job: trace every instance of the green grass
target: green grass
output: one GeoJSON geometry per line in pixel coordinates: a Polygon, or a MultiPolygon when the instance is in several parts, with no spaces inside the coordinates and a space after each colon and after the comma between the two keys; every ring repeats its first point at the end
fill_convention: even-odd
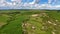
{"type": "Polygon", "coordinates": [[[22,34],[22,33],[21,30],[22,32],[21,28],[22,30],[21,24],[23,20],[22,18],[24,18],[22,16],[17,19],[11,22],[1,30],[2,34],[4,33],[9,34],[22,34]]]}
{"type": "Polygon", "coordinates": [[[59,32],[60,32],[60,26],[59,25],[60,25],[60,22],[59,22],[59,25],[56,26],[53,25],[48,23],[48,22],[45,22],[49,20],[53,20],[51,22],[56,23],[57,24],[58,22],[55,21],[57,19],[58,21],[60,21],[60,12],[58,12],[56,11],[54,12],[54,10],[50,11],[49,10],[0,10],[0,22],[7,23],[8,23],[1,27],[0,29],[0,34],[22,34],[22,32],[23,30],[22,29],[25,29],[22,26],[23,21],[25,21],[25,23],[28,23],[28,25],[25,27],[26,29],[28,34],[33,34],[34,33],[34,34],[53,34],[50,32],[53,31],[54,28],[56,28],[57,31],[56,31],[56,34],[60,34],[59,32]],[[43,17],[44,15],[42,15],[42,13],[46,13],[49,16],[49,18],[45,16],[45,17],[43,17]],[[36,17],[33,17],[30,15],[39,14],[39,16],[36,17]],[[47,29],[44,30],[42,30],[43,25],[44,25],[44,27],[47,26],[47,29]],[[32,26],[34,26],[35,27],[35,29],[32,29],[32,26]],[[16,13],[16,12],[20,12],[20,13],[16,13]],[[41,17],[40,15],[42,15],[41,17]],[[28,20],[25,20],[28,19],[28,20]],[[42,24],[45,23],[45,24],[42,24]],[[50,19],[50,18],[52,18],[50,19]],[[29,24],[31,24],[29,25],[29,24]],[[27,22],[26,21],[27,21],[27,22]],[[50,28],[51,27],[51,28],[50,28]]]}
{"type": "MultiPolygon", "coordinates": [[[[8,20],[12,20],[9,18],[10,16],[9,14],[8,17],[1,16],[1,17],[0,21],[5,22],[6,21],[6,23],[9,23],[5,25],[4,24],[3,28],[0,29],[0,34],[22,34],[22,23],[24,19],[25,21],[26,17],[26,16],[18,14],[14,15],[13,13],[11,17],[11,18],[15,20],[13,20],[8,22],[7,21],[8,20]],[[5,19],[6,19],[7,20],[5,20],[5,19]]],[[[6,15],[7,15],[7,14],[6,13],[6,15]]]]}
{"type": "Polygon", "coordinates": [[[9,17],[7,17],[3,15],[1,16],[0,17],[0,22],[5,22],[6,24],[6,22],[8,18],[9,17]]]}
{"type": "Polygon", "coordinates": [[[54,19],[59,20],[60,20],[60,12],[54,11],[50,12],[48,12],[48,15],[54,19]]]}

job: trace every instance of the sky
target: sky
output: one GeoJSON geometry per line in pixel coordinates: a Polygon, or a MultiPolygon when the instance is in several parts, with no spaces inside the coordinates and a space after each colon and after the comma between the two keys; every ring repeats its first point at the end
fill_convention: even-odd
{"type": "Polygon", "coordinates": [[[0,0],[0,9],[60,9],[60,0],[0,0]],[[36,1],[38,2],[35,2],[36,1]]]}

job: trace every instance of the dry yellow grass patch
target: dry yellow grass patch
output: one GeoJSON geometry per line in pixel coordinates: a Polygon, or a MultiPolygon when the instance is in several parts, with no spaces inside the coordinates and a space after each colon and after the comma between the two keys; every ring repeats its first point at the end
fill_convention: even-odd
{"type": "Polygon", "coordinates": [[[0,28],[4,25],[8,24],[6,23],[0,22],[0,28]]]}
{"type": "Polygon", "coordinates": [[[36,17],[40,14],[33,14],[32,17],[36,17]]]}

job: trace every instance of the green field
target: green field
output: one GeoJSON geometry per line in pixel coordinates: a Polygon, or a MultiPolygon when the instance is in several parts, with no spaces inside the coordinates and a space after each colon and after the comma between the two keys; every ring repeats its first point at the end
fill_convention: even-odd
{"type": "Polygon", "coordinates": [[[59,10],[54,11],[56,10],[0,10],[0,34],[60,34],[60,14],[59,10]]]}

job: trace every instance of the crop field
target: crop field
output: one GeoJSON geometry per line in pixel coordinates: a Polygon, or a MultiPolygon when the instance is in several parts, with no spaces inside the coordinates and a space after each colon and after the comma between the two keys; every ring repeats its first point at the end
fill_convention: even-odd
{"type": "Polygon", "coordinates": [[[0,10],[0,34],[60,34],[60,14],[59,10],[54,11],[56,10],[0,10]]]}

